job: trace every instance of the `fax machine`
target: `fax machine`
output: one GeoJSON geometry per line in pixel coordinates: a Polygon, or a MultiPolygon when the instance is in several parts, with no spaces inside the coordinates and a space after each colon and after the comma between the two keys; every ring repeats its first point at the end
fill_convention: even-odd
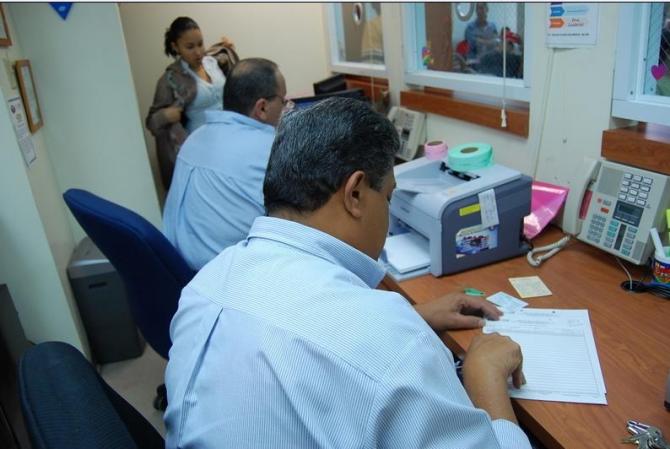
{"type": "Polygon", "coordinates": [[[509,168],[495,164],[465,173],[449,170],[446,159],[433,161],[423,157],[394,167],[397,189],[393,193],[390,208],[390,225],[383,258],[391,275],[400,280],[430,272],[435,276],[453,273],[526,253],[531,247],[523,237],[523,219],[530,213],[531,199],[531,178],[509,168]],[[422,246],[425,258],[422,266],[404,265],[406,249],[415,257],[417,248],[421,252],[422,246]],[[406,239],[403,245],[396,245],[396,239],[406,239]]]}

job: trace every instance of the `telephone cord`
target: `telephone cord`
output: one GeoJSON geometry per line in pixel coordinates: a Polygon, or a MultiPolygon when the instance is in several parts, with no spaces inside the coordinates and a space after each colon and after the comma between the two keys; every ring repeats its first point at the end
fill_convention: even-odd
{"type": "Polygon", "coordinates": [[[567,235],[562,238],[556,242],[552,244],[540,247],[534,248],[527,253],[527,259],[529,264],[534,267],[538,267],[547,259],[551,257],[562,249],[567,244],[570,239],[570,235],[567,235]],[[535,254],[540,252],[545,252],[547,253],[534,257],[535,254]]]}

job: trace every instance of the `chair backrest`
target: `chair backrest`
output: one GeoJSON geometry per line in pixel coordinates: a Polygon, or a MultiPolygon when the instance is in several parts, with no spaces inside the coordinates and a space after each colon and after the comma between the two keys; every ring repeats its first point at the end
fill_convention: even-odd
{"type": "Polygon", "coordinates": [[[164,440],[146,419],[104,382],[93,367],[78,350],[68,344],[60,342],[47,342],[38,345],[26,351],[21,359],[19,367],[19,391],[21,406],[33,449],[130,449],[135,448],[164,449],[164,440]]]}
{"type": "Polygon", "coordinates": [[[176,311],[182,288],[191,280],[195,273],[161,232],[146,220],[134,212],[81,189],[71,189],[63,194],[66,203],[79,223],[95,244],[108,259],[120,275],[125,285],[134,319],[144,337],[154,350],[166,359],[170,347],[169,326],[172,318],[176,311]]]}

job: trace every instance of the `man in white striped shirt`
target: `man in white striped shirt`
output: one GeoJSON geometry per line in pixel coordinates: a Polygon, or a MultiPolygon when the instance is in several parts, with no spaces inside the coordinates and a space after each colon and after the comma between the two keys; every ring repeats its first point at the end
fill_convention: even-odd
{"type": "Polygon", "coordinates": [[[281,121],[273,146],[264,183],[264,201],[268,216],[256,218],[247,239],[225,250],[201,270],[184,290],[171,327],[172,346],[166,376],[168,407],[166,412],[167,448],[530,448],[528,439],[518,426],[506,389],[509,376],[517,388],[523,383],[521,348],[505,336],[484,334],[473,341],[464,364],[462,385],[456,375],[453,356],[435,333],[450,328],[481,326],[481,318],[468,315],[475,311],[496,319],[500,312],[482,299],[453,294],[414,308],[397,293],[375,290],[385,273],[377,261],[388,229],[388,202],[395,184],[392,167],[399,138],[389,121],[355,99],[328,99],[308,109],[291,113],[281,121]]]}

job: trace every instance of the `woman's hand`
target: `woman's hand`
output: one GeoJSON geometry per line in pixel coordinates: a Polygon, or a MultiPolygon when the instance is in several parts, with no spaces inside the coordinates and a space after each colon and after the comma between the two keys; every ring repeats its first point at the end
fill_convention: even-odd
{"type": "Polygon", "coordinates": [[[230,49],[235,50],[235,46],[232,40],[231,40],[226,36],[222,36],[220,41],[223,46],[230,49]]]}
{"type": "Polygon", "coordinates": [[[181,121],[181,116],[183,109],[183,108],[176,106],[169,106],[164,109],[164,113],[167,120],[171,123],[175,123],[181,121]]]}

